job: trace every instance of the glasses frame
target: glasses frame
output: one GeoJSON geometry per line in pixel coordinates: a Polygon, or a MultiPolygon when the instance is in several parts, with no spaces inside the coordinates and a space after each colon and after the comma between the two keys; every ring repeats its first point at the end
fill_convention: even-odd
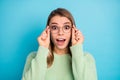
{"type": "Polygon", "coordinates": [[[54,33],[54,34],[59,32],[60,30],[60,28],[62,28],[62,31],[65,33],[69,33],[72,29],[73,26],[71,24],[70,29],[70,30],[66,32],[64,29],[64,27],[56,27],[58,28],[58,31],[54,32],[51,30],[51,27],[53,26],[49,26],[50,28],[51,33],[54,33]]]}

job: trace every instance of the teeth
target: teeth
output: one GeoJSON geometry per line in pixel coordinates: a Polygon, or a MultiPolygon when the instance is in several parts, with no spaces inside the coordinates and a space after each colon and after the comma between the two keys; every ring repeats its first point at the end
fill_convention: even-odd
{"type": "Polygon", "coordinates": [[[60,40],[65,40],[63,39],[57,39],[60,40]]]}

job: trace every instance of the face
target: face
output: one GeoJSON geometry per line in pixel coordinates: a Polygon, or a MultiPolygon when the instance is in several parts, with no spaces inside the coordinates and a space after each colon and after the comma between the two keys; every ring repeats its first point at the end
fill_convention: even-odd
{"type": "Polygon", "coordinates": [[[55,48],[58,49],[66,49],[68,45],[71,38],[71,30],[72,26],[71,22],[68,18],[60,16],[56,16],[52,17],[49,24],[51,35],[51,39],[53,43],[55,48]]]}

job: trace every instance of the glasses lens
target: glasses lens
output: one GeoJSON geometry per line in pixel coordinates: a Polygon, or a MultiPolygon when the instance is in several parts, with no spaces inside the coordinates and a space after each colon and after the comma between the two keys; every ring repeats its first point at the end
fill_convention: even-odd
{"type": "Polygon", "coordinates": [[[69,25],[67,25],[63,27],[63,30],[65,33],[70,32],[71,28],[69,25]]]}
{"type": "MultiPolygon", "coordinates": [[[[60,28],[55,25],[56,26],[51,26],[50,29],[52,33],[58,33],[58,32],[60,28]]],[[[68,25],[64,25],[66,26],[62,27],[62,29],[64,33],[70,32],[71,28],[72,27],[68,25]]]]}
{"type": "Polygon", "coordinates": [[[50,29],[52,33],[57,33],[58,31],[58,27],[56,26],[51,26],[50,29]]]}

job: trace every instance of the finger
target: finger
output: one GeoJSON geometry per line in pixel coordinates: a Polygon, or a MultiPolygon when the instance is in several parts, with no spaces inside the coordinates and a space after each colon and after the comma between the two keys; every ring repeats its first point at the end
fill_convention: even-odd
{"type": "Polygon", "coordinates": [[[75,25],[73,25],[73,28],[76,29],[75,25]]]}
{"type": "Polygon", "coordinates": [[[49,26],[47,30],[47,36],[49,40],[50,37],[50,31],[49,26]]]}
{"type": "Polygon", "coordinates": [[[41,34],[41,39],[44,40],[46,39],[47,35],[46,31],[43,31],[42,36],[41,34]]]}
{"type": "Polygon", "coordinates": [[[46,37],[45,36],[41,36],[42,41],[43,40],[46,40],[46,37]]]}
{"type": "Polygon", "coordinates": [[[49,27],[48,25],[45,30],[44,29],[43,34],[47,35],[48,31],[46,31],[50,28],[49,27]]]}
{"type": "Polygon", "coordinates": [[[76,36],[75,39],[78,40],[82,37],[79,36],[76,36]]]}
{"type": "Polygon", "coordinates": [[[81,36],[82,34],[78,29],[75,34],[75,36],[81,36]]]}
{"type": "Polygon", "coordinates": [[[46,28],[42,33],[42,35],[45,35],[46,33],[46,28]]]}
{"type": "Polygon", "coordinates": [[[73,46],[76,42],[75,37],[75,30],[76,29],[72,28],[72,37],[71,42],[73,46]]]}
{"type": "Polygon", "coordinates": [[[47,26],[46,31],[47,35],[48,34],[50,30],[49,27],[50,26],[47,26]]]}
{"type": "Polygon", "coordinates": [[[75,30],[76,32],[77,30],[77,29],[75,25],[73,25],[73,27],[75,30]]]}
{"type": "Polygon", "coordinates": [[[80,37],[83,36],[81,32],[79,31],[81,30],[77,30],[75,34],[76,37],[80,37]]]}
{"type": "Polygon", "coordinates": [[[47,36],[47,34],[45,30],[42,34],[42,36],[47,36]]]}
{"type": "Polygon", "coordinates": [[[43,32],[47,32],[47,30],[49,27],[48,25],[43,32]]]}
{"type": "Polygon", "coordinates": [[[75,40],[75,30],[76,29],[72,28],[72,42],[76,41],[75,40]]]}
{"type": "Polygon", "coordinates": [[[46,30],[49,29],[49,25],[48,27],[47,25],[46,30]]]}
{"type": "Polygon", "coordinates": [[[77,41],[81,43],[83,43],[84,39],[84,36],[79,36],[78,38],[77,36],[77,41]]]}

